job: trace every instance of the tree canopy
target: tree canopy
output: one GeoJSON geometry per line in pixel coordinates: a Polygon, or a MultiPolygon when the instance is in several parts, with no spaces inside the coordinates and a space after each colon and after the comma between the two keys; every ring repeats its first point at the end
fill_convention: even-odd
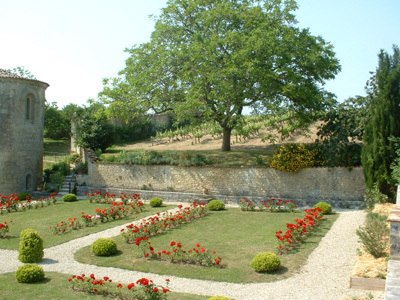
{"type": "Polygon", "coordinates": [[[157,113],[173,110],[178,119],[210,120],[217,122],[223,129],[223,150],[230,150],[230,138],[232,130],[240,120],[246,107],[259,113],[272,114],[278,109],[284,108],[303,118],[311,116],[315,111],[323,110],[334,96],[324,90],[323,86],[326,80],[333,79],[340,70],[340,66],[331,45],[319,36],[313,36],[308,30],[296,27],[297,22],[293,13],[298,8],[295,0],[170,0],[158,18],[150,42],[135,46],[127,50],[130,55],[119,77],[104,80],[104,88],[100,95],[102,100],[109,105],[109,110],[121,117],[131,117],[151,110],[157,113]]]}
{"type": "Polygon", "coordinates": [[[363,137],[362,161],[367,188],[372,188],[375,184],[381,192],[393,199],[395,192],[394,182],[391,175],[392,171],[390,167],[395,160],[396,156],[395,145],[395,138],[400,137],[400,50],[398,46],[393,46],[393,56],[382,49],[378,56],[378,67],[367,84],[367,89],[369,101],[369,108],[371,116],[366,125],[363,137]]]}

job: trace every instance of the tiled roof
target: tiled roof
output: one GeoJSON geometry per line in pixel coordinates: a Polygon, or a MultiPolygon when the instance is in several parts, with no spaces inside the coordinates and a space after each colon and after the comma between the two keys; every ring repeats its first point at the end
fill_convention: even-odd
{"type": "Polygon", "coordinates": [[[16,74],[0,68],[0,78],[24,78],[16,74]]]}

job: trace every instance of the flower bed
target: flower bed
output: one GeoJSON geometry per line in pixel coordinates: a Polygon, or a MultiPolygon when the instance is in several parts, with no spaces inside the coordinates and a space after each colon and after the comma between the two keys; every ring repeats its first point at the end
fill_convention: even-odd
{"type": "Polygon", "coordinates": [[[165,250],[157,251],[152,247],[150,242],[147,237],[141,238],[140,237],[136,239],[135,244],[137,246],[142,250],[144,258],[153,259],[164,260],[168,260],[172,263],[182,263],[195,264],[203,266],[208,266],[222,267],[221,261],[221,257],[216,255],[216,251],[211,251],[201,247],[201,246],[198,242],[193,249],[183,250],[182,245],[180,242],[171,241],[169,249],[165,250]]]}
{"type": "Polygon", "coordinates": [[[169,212],[159,213],[158,212],[156,216],[143,219],[138,225],[132,224],[127,225],[125,229],[121,229],[121,234],[127,243],[134,243],[138,237],[139,238],[153,236],[159,234],[169,229],[177,227],[184,223],[187,223],[197,218],[207,215],[207,206],[203,203],[193,203],[188,207],[184,207],[181,205],[178,206],[178,211],[174,213],[169,212]]]}
{"type": "Polygon", "coordinates": [[[110,204],[114,202],[118,199],[120,199],[125,205],[129,203],[130,202],[134,202],[134,203],[140,200],[141,200],[140,195],[138,194],[127,195],[124,193],[120,193],[122,194],[117,197],[115,194],[111,194],[107,192],[103,194],[102,193],[101,191],[92,191],[92,189],[89,193],[85,192],[84,195],[86,196],[90,203],[101,203],[110,204]]]}
{"type": "Polygon", "coordinates": [[[288,211],[293,212],[297,207],[297,203],[292,200],[285,200],[272,198],[265,201],[263,200],[255,201],[257,200],[250,200],[245,197],[243,197],[240,201],[240,207],[242,211],[262,211],[277,212],[288,211]]]}
{"type": "Polygon", "coordinates": [[[135,300],[161,300],[166,299],[166,296],[169,291],[168,287],[169,279],[166,279],[166,287],[156,285],[153,281],[146,278],[139,279],[134,283],[127,284],[125,287],[120,283],[114,283],[109,277],[105,276],[97,279],[93,273],[88,277],[84,274],[81,275],[74,275],[70,278],[68,280],[73,290],[77,291],[106,296],[114,299],[135,300]]]}
{"type": "Polygon", "coordinates": [[[111,203],[109,208],[103,209],[96,208],[94,215],[90,215],[83,212],[80,218],[75,217],[71,217],[66,220],[68,221],[62,221],[54,226],[50,227],[54,234],[64,234],[70,232],[74,230],[78,230],[87,227],[91,227],[96,225],[99,223],[104,223],[113,221],[119,219],[125,218],[135,213],[143,212],[143,202],[140,200],[136,200],[136,202],[129,202],[126,206],[121,202],[115,202],[111,203]]]}
{"type": "Polygon", "coordinates": [[[9,230],[9,225],[12,224],[12,221],[7,222],[6,220],[5,222],[1,223],[0,224],[0,238],[6,238],[8,234],[9,230]]]}
{"type": "Polygon", "coordinates": [[[287,229],[285,233],[281,230],[276,232],[276,238],[278,239],[277,246],[277,250],[278,254],[286,253],[295,248],[299,246],[304,239],[320,222],[319,222],[322,218],[321,209],[318,207],[314,209],[306,209],[305,211],[306,213],[303,219],[296,218],[294,221],[297,223],[287,223],[287,229]]]}
{"type": "Polygon", "coordinates": [[[24,211],[30,209],[36,209],[48,206],[52,204],[56,204],[58,198],[58,194],[56,193],[51,194],[49,197],[45,198],[44,197],[37,200],[27,197],[26,201],[20,201],[16,193],[9,196],[5,196],[0,194],[0,214],[15,212],[19,212],[24,211]]]}

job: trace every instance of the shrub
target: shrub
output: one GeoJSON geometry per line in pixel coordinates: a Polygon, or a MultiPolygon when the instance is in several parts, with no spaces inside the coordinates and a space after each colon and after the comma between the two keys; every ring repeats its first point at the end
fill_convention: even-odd
{"type": "Polygon", "coordinates": [[[364,199],[368,208],[370,208],[374,207],[376,203],[384,203],[388,202],[388,196],[380,192],[376,182],[372,188],[368,188],[366,194],[364,195],[364,199]]]}
{"type": "Polygon", "coordinates": [[[320,164],[316,162],[316,159],[319,155],[320,149],[316,147],[309,149],[303,144],[287,144],[279,147],[274,153],[270,160],[270,167],[278,170],[285,171],[293,173],[297,172],[304,168],[309,168],[320,164]]]}
{"type": "Polygon", "coordinates": [[[385,218],[379,217],[373,214],[368,216],[364,227],[359,227],[357,230],[357,234],[360,238],[367,252],[377,258],[386,256],[386,250],[389,238],[389,229],[385,218]]]}
{"type": "Polygon", "coordinates": [[[232,299],[224,296],[214,296],[210,298],[207,299],[210,300],[230,300],[232,299]]]}
{"type": "Polygon", "coordinates": [[[35,264],[26,264],[19,267],[16,272],[15,277],[19,283],[31,283],[41,281],[44,277],[45,275],[42,267],[35,264]]]}
{"type": "Polygon", "coordinates": [[[331,205],[329,203],[325,202],[320,202],[316,204],[313,207],[314,209],[318,207],[321,208],[322,212],[322,214],[330,214],[332,211],[331,205]]]}
{"type": "Polygon", "coordinates": [[[78,200],[76,195],[74,194],[67,194],[62,197],[62,198],[64,202],[74,202],[78,200]]]}
{"type": "Polygon", "coordinates": [[[155,197],[151,199],[150,202],[150,206],[155,207],[160,207],[162,204],[162,199],[157,197],[155,197]]]}
{"type": "Polygon", "coordinates": [[[98,238],[91,246],[91,250],[95,255],[100,256],[109,256],[114,254],[117,253],[117,245],[115,241],[109,238],[98,238]]]}
{"type": "Polygon", "coordinates": [[[27,197],[29,197],[30,199],[31,195],[27,192],[23,192],[19,194],[18,197],[19,200],[22,201],[26,200],[27,197]]]}
{"type": "Polygon", "coordinates": [[[251,263],[251,267],[257,272],[272,272],[280,268],[281,263],[279,258],[276,254],[269,252],[263,252],[258,254],[252,259],[251,263]]]}
{"type": "Polygon", "coordinates": [[[218,211],[223,210],[225,209],[225,205],[224,202],[215,199],[215,200],[210,201],[208,204],[207,208],[212,211],[218,211]]]}
{"type": "Polygon", "coordinates": [[[38,232],[32,229],[26,229],[21,232],[20,236],[19,249],[18,259],[22,262],[27,263],[36,263],[42,261],[44,253],[43,248],[43,241],[39,235],[38,232]]]}

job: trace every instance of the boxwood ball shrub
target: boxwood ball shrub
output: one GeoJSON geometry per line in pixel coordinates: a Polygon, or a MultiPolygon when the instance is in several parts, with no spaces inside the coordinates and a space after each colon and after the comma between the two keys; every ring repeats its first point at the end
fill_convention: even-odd
{"type": "Polygon", "coordinates": [[[209,300],[230,300],[232,299],[224,296],[213,296],[213,297],[206,299],[209,300]]]}
{"type": "Polygon", "coordinates": [[[29,193],[27,192],[23,192],[18,195],[18,199],[21,201],[25,201],[28,196],[30,198],[31,197],[29,193]]]}
{"type": "Polygon", "coordinates": [[[209,202],[207,208],[212,211],[217,211],[224,210],[225,208],[225,203],[220,200],[218,200],[214,199],[209,202]]]}
{"type": "Polygon", "coordinates": [[[263,252],[258,254],[252,259],[251,263],[251,267],[257,272],[272,272],[280,268],[281,264],[279,257],[274,253],[268,252],[263,252]]]}
{"type": "Polygon", "coordinates": [[[150,202],[150,206],[155,207],[159,207],[161,206],[163,201],[162,200],[161,198],[155,197],[151,199],[150,202]]]}
{"type": "Polygon", "coordinates": [[[45,274],[42,267],[38,265],[34,264],[27,264],[20,266],[17,270],[15,276],[16,280],[21,283],[32,283],[41,281],[44,278],[45,274]]]}
{"type": "Polygon", "coordinates": [[[36,230],[32,229],[24,229],[20,234],[19,251],[18,258],[21,262],[28,263],[36,263],[42,261],[44,253],[43,248],[43,241],[36,230]]]}
{"type": "Polygon", "coordinates": [[[62,198],[64,202],[74,202],[78,200],[76,195],[74,194],[67,194],[62,197],[62,198]]]}
{"type": "Polygon", "coordinates": [[[100,256],[109,256],[114,254],[117,253],[117,243],[113,240],[109,238],[98,238],[91,246],[91,250],[95,255],[100,256]]]}
{"type": "Polygon", "coordinates": [[[317,207],[321,208],[322,212],[322,214],[330,214],[332,211],[331,205],[329,203],[325,202],[320,202],[316,204],[312,207],[314,208],[318,208],[317,207]]]}

